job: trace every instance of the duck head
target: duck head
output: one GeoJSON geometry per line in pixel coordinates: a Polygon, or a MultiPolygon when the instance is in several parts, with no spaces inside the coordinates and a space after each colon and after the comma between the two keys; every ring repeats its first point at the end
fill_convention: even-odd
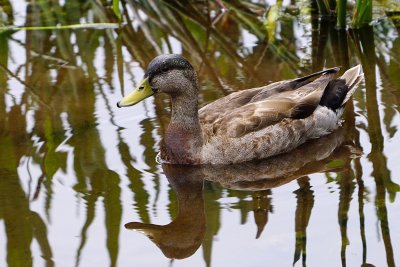
{"type": "Polygon", "coordinates": [[[151,61],[145,73],[144,78],[133,92],[126,96],[120,101],[117,104],[118,107],[125,107],[134,105],[158,92],[163,92],[175,97],[186,95],[197,95],[197,76],[192,66],[185,58],[180,55],[175,54],[159,55],[151,61]]]}

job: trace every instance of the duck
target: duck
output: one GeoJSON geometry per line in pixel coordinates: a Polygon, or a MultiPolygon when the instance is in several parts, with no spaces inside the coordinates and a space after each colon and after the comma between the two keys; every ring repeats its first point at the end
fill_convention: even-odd
{"type": "Polygon", "coordinates": [[[156,57],[150,62],[145,72],[144,77],[135,90],[121,99],[116,105],[121,108],[134,105],[155,94],[162,93],[168,94],[171,99],[171,119],[160,145],[159,160],[164,163],[188,165],[217,164],[233,164],[268,158],[288,152],[312,139],[320,138],[336,130],[341,124],[341,118],[345,105],[354,93],[358,85],[364,79],[360,64],[349,69],[341,76],[335,79],[340,67],[329,68],[303,77],[275,82],[264,86],[238,91],[210,103],[199,109],[198,93],[199,89],[197,74],[190,62],[180,54],[164,54],[156,57]]]}

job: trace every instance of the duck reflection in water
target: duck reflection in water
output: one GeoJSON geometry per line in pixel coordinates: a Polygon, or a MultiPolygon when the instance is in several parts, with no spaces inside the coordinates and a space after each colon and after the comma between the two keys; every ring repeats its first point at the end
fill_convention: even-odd
{"type": "Polygon", "coordinates": [[[206,231],[206,218],[204,209],[203,188],[204,181],[209,181],[217,183],[228,189],[253,191],[254,211],[255,220],[258,228],[256,237],[258,238],[268,221],[269,203],[265,203],[265,194],[266,190],[278,187],[297,179],[313,173],[324,172],[342,171],[348,164],[344,163],[339,167],[330,167],[328,163],[337,160],[348,162],[360,154],[359,149],[347,138],[345,128],[341,128],[329,135],[309,142],[288,153],[264,160],[231,165],[190,166],[163,164],[163,169],[172,189],[176,192],[178,204],[178,215],[172,222],[166,225],[161,225],[132,222],[125,224],[126,228],[143,233],[158,246],[166,257],[173,259],[184,259],[194,254],[201,245],[204,239],[206,231]]]}

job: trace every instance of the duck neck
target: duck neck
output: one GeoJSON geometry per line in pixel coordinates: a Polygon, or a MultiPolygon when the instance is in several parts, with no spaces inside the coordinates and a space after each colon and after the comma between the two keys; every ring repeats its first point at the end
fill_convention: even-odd
{"type": "Polygon", "coordinates": [[[171,118],[170,125],[179,125],[183,126],[188,129],[198,130],[200,127],[198,116],[198,101],[197,96],[182,95],[184,96],[173,96],[172,101],[171,118]]]}
{"type": "MultiPolygon", "coordinates": [[[[201,129],[198,114],[198,104],[197,93],[192,94],[176,95],[172,95],[172,101],[171,120],[166,132],[164,139],[162,153],[162,158],[172,163],[179,164],[196,164],[203,142],[201,129]]],[[[193,91],[197,92],[197,90],[188,90],[189,92],[193,91]]]]}

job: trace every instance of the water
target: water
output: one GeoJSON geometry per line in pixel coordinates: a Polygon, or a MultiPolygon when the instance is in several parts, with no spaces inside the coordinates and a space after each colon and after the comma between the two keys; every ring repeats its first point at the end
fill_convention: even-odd
{"type": "MultiPolygon", "coordinates": [[[[387,18],[361,30],[336,31],[334,22],[316,19],[306,8],[308,3],[299,2],[292,6],[285,2],[277,21],[267,27],[262,26],[264,6],[237,7],[235,3],[225,2],[230,11],[218,17],[219,8],[210,2],[211,13],[202,1],[189,5],[171,4],[155,1],[129,1],[124,4],[124,22],[119,30],[107,29],[24,30],[0,33],[0,266],[293,266],[395,266],[400,264],[400,227],[399,176],[400,136],[398,132],[400,99],[400,33],[387,18]],[[198,73],[201,86],[200,100],[201,106],[232,92],[302,75],[327,67],[342,66],[342,71],[361,62],[365,78],[345,112],[343,127],[332,135],[306,145],[286,155],[265,161],[222,167],[184,168],[158,164],[156,160],[159,144],[169,120],[170,100],[164,95],[158,95],[130,108],[118,109],[115,104],[141,80],[147,64],[159,53],[181,53],[191,61],[198,73]],[[267,175],[280,178],[263,179],[267,175]]],[[[111,10],[91,2],[65,1],[35,4],[20,1],[1,2],[3,25],[44,26],[115,22],[111,10]]]]}

